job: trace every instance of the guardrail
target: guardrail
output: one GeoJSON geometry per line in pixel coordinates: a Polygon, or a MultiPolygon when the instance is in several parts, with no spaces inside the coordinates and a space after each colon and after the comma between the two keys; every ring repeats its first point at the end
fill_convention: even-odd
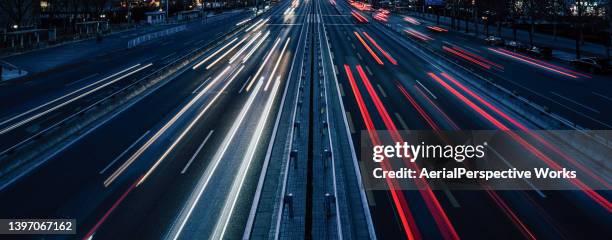
{"type": "Polygon", "coordinates": [[[152,40],[155,39],[165,36],[171,35],[178,32],[186,30],[186,25],[180,25],[182,26],[178,26],[170,28],[164,30],[146,34],[142,36],[137,37],[128,41],[128,48],[133,48],[139,45],[152,40]]]}

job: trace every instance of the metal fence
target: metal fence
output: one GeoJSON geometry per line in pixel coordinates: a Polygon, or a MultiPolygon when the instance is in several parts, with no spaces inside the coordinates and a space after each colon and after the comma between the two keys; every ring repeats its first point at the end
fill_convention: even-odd
{"type": "Polygon", "coordinates": [[[160,31],[147,34],[135,38],[128,41],[128,48],[132,48],[149,41],[158,38],[165,36],[167,36],[178,32],[186,30],[186,25],[183,25],[179,26],[170,28],[160,31]]]}

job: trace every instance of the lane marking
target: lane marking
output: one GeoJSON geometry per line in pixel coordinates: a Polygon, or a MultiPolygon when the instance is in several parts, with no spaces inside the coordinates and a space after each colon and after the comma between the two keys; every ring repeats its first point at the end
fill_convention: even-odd
{"type": "Polygon", "coordinates": [[[605,99],[609,101],[612,101],[612,98],[609,97],[602,94],[596,92],[592,92],[593,94],[600,97],[605,99]]]}
{"type": "Polygon", "coordinates": [[[402,115],[399,115],[396,111],[394,114],[395,116],[398,120],[400,124],[404,130],[408,130],[409,129],[406,123],[401,116],[402,115]]]}
{"type": "Polygon", "coordinates": [[[145,137],[151,131],[149,130],[148,130],[143,134],[129,146],[119,155],[104,168],[100,171],[99,170],[99,174],[102,174],[112,166],[116,162],[120,159],[131,149],[145,137]]]}
{"type": "Polygon", "coordinates": [[[337,84],[340,86],[338,86],[340,90],[340,94],[343,98],[345,95],[345,91],[344,93],[343,85],[340,83],[337,84]]]}
{"type": "Polygon", "coordinates": [[[353,134],[356,132],[355,129],[354,124],[352,119],[351,114],[350,112],[346,111],[346,116],[349,127],[349,129],[352,135],[353,134]]]}
{"type": "Polygon", "coordinates": [[[420,81],[416,80],[417,83],[429,94],[435,99],[437,99],[437,98],[428,88],[423,85],[420,81]]]}
{"type": "Polygon", "coordinates": [[[366,70],[370,76],[373,76],[373,73],[370,68],[366,65],[366,67],[365,65],[366,70]]]}
{"type": "Polygon", "coordinates": [[[377,85],[377,87],[381,93],[383,97],[387,98],[387,94],[386,93],[383,89],[379,84],[375,84],[377,85]]]}
{"type": "Polygon", "coordinates": [[[93,74],[92,74],[86,77],[79,79],[75,81],[70,82],[64,85],[68,87],[81,82],[89,79],[95,76],[99,75],[99,73],[95,73],[93,74]]]}
{"type": "Polygon", "coordinates": [[[209,138],[210,138],[214,131],[215,130],[211,130],[207,135],[203,141],[199,146],[190,159],[184,167],[180,173],[180,174],[184,174],[191,164],[196,157],[207,142],[209,138]]]}
{"type": "Polygon", "coordinates": [[[601,112],[595,109],[578,102],[562,95],[557,93],[553,91],[550,91],[550,93],[558,97],[573,103],[584,108],[594,112],[596,113],[600,113],[601,112]]]}

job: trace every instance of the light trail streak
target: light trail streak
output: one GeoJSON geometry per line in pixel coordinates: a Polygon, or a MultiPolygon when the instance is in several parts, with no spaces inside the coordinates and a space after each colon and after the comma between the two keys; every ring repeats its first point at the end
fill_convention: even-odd
{"type": "Polygon", "coordinates": [[[264,88],[264,91],[267,91],[270,84],[279,65],[279,64],[281,61],[285,51],[289,43],[291,38],[288,38],[285,43],[276,62],[274,67],[264,88]]]}
{"type": "Polygon", "coordinates": [[[441,129],[431,118],[424,110],[408,92],[404,87],[398,84],[397,85],[397,86],[401,93],[408,99],[411,104],[426,121],[434,130],[438,132],[442,130],[441,129]]]}
{"type": "MultiPolygon", "coordinates": [[[[146,150],[164,133],[193,105],[206,93],[217,83],[229,69],[229,66],[225,69],[215,78],[212,81],[204,90],[200,92],[189,102],[159,130],[142,146],[132,155],[114,172],[104,181],[104,186],[107,187],[126,169],[146,150]]],[[[214,103],[217,97],[215,97],[208,105],[205,109],[206,110],[214,103]]],[[[201,116],[205,111],[201,111],[200,116],[201,116]]],[[[217,96],[221,93],[220,91],[217,96]]]]}
{"type": "Polygon", "coordinates": [[[448,32],[448,30],[437,26],[427,26],[428,29],[438,32],[448,32]]]}
{"type": "Polygon", "coordinates": [[[548,66],[545,65],[537,62],[532,59],[526,58],[524,56],[516,55],[510,53],[505,50],[501,49],[499,49],[487,48],[490,50],[501,55],[515,59],[525,63],[527,63],[533,66],[539,67],[543,69],[558,73],[572,78],[577,78],[579,77],[574,74],[573,74],[548,66]]]}
{"type": "MultiPolygon", "coordinates": [[[[404,232],[409,240],[417,239],[422,239],[415,221],[409,209],[405,198],[397,188],[397,184],[394,179],[385,178],[395,206],[402,224],[404,232]]],[[[361,114],[369,134],[371,140],[374,145],[381,145],[381,142],[377,133],[373,122],[362,96],[352,72],[349,66],[345,64],[344,68],[352,90],[356,99],[361,114]]],[[[385,170],[391,169],[390,168],[388,161],[381,161],[381,167],[385,170]]]]}
{"type": "Polygon", "coordinates": [[[246,88],[247,93],[248,92],[252,86],[254,82],[258,80],[258,77],[261,72],[266,65],[272,54],[274,50],[280,41],[280,38],[277,38],[275,42],[270,51],[260,66],[256,73],[253,77],[249,83],[246,88]]]}
{"type": "Polygon", "coordinates": [[[179,224],[175,223],[170,230],[168,238],[175,240],[179,238],[182,232],[182,231],[194,210],[209,182],[230,145],[230,144],[241,125],[255,98],[263,82],[258,82],[258,83],[245,104],[242,108],[238,116],[221,144],[221,146],[215,154],[212,161],[199,180],[187,203],[181,211],[177,220],[179,224]]]}
{"type": "Polygon", "coordinates": [[[225,92],[225,90],[233,81],[240,73],[244,68],[243,64],[231,77],[221,89],[217,93],[213,98],[209,104],[199,113],[181,133],[164,153],[158,159],[155,163],[143,176],[139,181],[138,185],[142,184],[147,178],[151,174],[154,172],[157,167],[170,153],[178,144],[190,131],[193,127],[204,114],[213,104],[219,96],[225,92]]]}
{"type": "Polygon", "coordinates": [[[423,41],[425,41],[434,40],[434,39],[418,31],[410,29],[403,30],[410,35],[419,39],[423,41]]]}
{"type": "MultiPolygon", "coordinates": [[[[441,205],[439,201],[427,183],[424,179],[419,178],[416,181],[417,186],[419,186],[419,192],[423,198],[438,227],[445,239],[460,239],[455,229],[441,205]]],[[[357,65],[356,68],[382,119],[390,133],[392,139],[396,142],[405,142],[400,135],[396,126],[387,111],[375,90],[374,89],[367,76],[360,65],[357,65]]],[[[413,162],[411,162],[405,158],[402,159],[407,163],[405,164],[419,172],[420,167],[413,162]]]]}
{"type": "Polygon", "coordinates": [[[351,13],[353,16],[354,17],[361,23],[368,23],[369,21],[363,16],[357,12],[353,10],[352,9],[351,13]]]}
{"type": "Polygon", "coordinates": [[[367,39],[385,56],[393,65],[398,65],[397,61],[393,58],[377,44],[377,42],[366,33],[368,32],[362,32],[367,39]]]}
{"type": "Polygon", "coordinates": [[[256,26],[264,20],[262,19],[259,20],[252,25],[248,28],[244,31],[246,32],[249,32],[256,26]]]}
{"type": "Polygon", "coordinates": [[[442,49],[448,52],[455,54],[455,55],[460,57],[463,59],[478,65],[488,70],[489,69],[491,69],[491,65],[484,63],[456,50],[448,47],[447,46],[443,46],[442,49]]]}
{"type": "Polygon", "coordinates": [[[245,36],[245,37],[229,49],[226,51],[214,61],[209,64],[206,68],[206,70],[210,69],[211,68],[222,59],[239,46],[245,41],[249,38],[245,36]]]}
{"type": "Polygon", "coordinates": [[[227,47],[229,46],[234,42],[238,40],[238,38],[235,38],[228,43],[203,60],[197,64],[192,67],[193,71],[194,70],[198,68],[213,57],[217,55],[218,53],[222,51],[227,47]]]}
{"type": "Polygon", "coordinates": [[[93,236],[97,230],[105,221],[116,208],[127,196],[133,189],[135,189],[137,180],[120,196],[120,198],[115,201],[109,210],[107,210],[100,220],[98,220],[94,226],[82,239],[85,240],[89,240],[93,238],[93,236]]]}
{"type": "Polygon", "coordinates": [[[270,31],[267,31],[257,44],[246,54],[242,61],[242,63],[245,63],[259,47],[268,37],[270,35],[270,31]]]}
{"type": "MultiPolygon", "coordinates": [[[[80,99],[93,93],[107,86],[127,77],[148,67],[152,65],[152,62],[110,81],[102,84],[90,90],[68,100],[52,107],[46,110],[31,116],[27,118],[9,126],[5,128],[0,131],[0,135],[4,134],[12,130],[30,122],[37,119],[46,114],[80,99]]],[[[93,86],[99,83],[107,80],[120,74],[140,66],[140,63],[131,67],[84,87],[74,91],[68,94],[44,104],[20,114],[13,117],[2,122],[2,124],[9,122],[23,116],[40,109],[65,98],[91,86],[93,86]]]]}
{"type": "Polygon", "coordinates": [[[453,49],[469,56],[475,59],[477,59],[488,64],[496,67],[500,69],[504,69],[504,67],[489,60],[463,49],[456,46],[452,46],[452,50],[453,49]]]}
{"type": "Polygon", "coordinates": [[[553,68],[558,70],[567,72],[576,75],[588,78],[591,78],[591,76],[570,70],[556,65],[552,64],[536,59],[523,55],[510,51],[503,49],[500,48],[499,50],[506,53],[525,59],[532,61],[539,64],[553,68]]]}
{"type": "Polygon", "coordinates": [[[371,49],[360,35],[358,32],[354,31],[354,33],[355,35],[362,44],[375,60],[379,65],[384,65],[384,64],[381,59],[377,56],[375,52],[371,49]]]}
{"type": "MultiPolygon", "coordinates": [[[[456,90],[439,77],[432,73],[428,73],[429,76],[466,104],[501,130],[508,134],[535,156],[555,170],[562,170],[562,167],[547,156],[513,131],[481,108],[456,90]]],[[[590,188],[588,186],[578,179],[575,178],[568,181],[576,186],[588,196],[603,207],[609,212],[612,212],[612,206],[608,200],[590,188]]]]}
{"type": "Polygon", "coordinates": [[[441,73],[441,75],[448,79],[455,85],[472,97],[512,124],[528,134],[535,139],[576,167],[588,174],[588,175],[602,184],[608,189],[612,188],[607,182],[592,171],[575,160],[566,154],[557,147],[552,144],[544,139],[538,134],[531,130],[521,123],[487,101],[486,101],[471,90],[466,87],[458,81],[453,77],[445,73],[441,73]]]}
{"type": "Polygon", "coordinates": [[[249,19],[246,19],[237,23],[236,26],[239,26],[246,23],[247,22],[251,20],[251,18],[247,18],[249,19]]]}
{"type": "Polygon", "coordinates": [[[259,32],[236,53],[230,58],[229,62],[230,64],[234,62],[237,58],[259,38],[260,35],[261,37],[261,32],[259,32]]]}
{"type": "Polygon", "coordinates": [[[263,20],[263,22],[262,22],[254,28],[247,32],[251,32],[256,31],[260,28],[264,26],[269,20],[271,18],[266,18],[268,19],[263,20]]]}
{"type": "Polygon", "coordinates": [[[411,17],[406,16],[406,17],[403,18],[403,20],[413,24],[416,25],[420,25],[421,23],[415,19],[411,17]]]}
{"type": "Polygon", "coordinates": [[[224,235],[238,199],[245,180],[247,174],[250,169],[251,164],[265,127],[268,118],[277,94],[280,84],[280,77],[277,77],[272,90],[272,94],[268,99],[264,109],[263,114],[258,123],[255,131],[252,136],[251,140],[248,145],[249,146],[241,165],[240,169],[236,176],[231,188],[232,189],[228,197],[231,201],[226,201],[225,205],[213,232],[212,239],[224,239],[224,235]]]}

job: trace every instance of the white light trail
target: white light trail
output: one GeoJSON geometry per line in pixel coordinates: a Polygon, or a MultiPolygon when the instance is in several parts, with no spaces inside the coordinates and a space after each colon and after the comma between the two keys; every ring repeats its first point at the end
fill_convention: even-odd
{"type": "Polygon", "coordinates": [[[251,18],[247,18],[249,19],[246,19],[242,21],[237,23],[236,26],[242,25],[243,24],[251,20],[251,18]]]}
{"type": "Polygon", "coordinates": [[[261,23],[251,30],[252,31],[256,31],[263,26],[268,22],[270,18],[265,19],[262,23],[261,23]]]}
{"type": "Polygon", "coordinates": [[[254,82],[257,80],[258,76],[261,72],[262,71],[264,66],[266,66],[267,61],[268,61],[272,54],[274,49],[278,44],[280,41],[280,37],[279,39],[278,37],[273,46],[268,54],[261,65],[249,84],[247,85],[246,90],[247,91],[249,91],[254,82]]]}
{"type": "Polygon", "coordinates": [[[228,224],[233,212],[238,199],[247,174],[250,169],[251,164],[261,137],[266,125],[269,116],[280,85],[280,77],[277,77],[276,81],[273,87],[272,94],[268,99],[264,109],[263,114],[259,121],[248,145],[248,149],[242,161],[240,168],[232,185],[231,190],[228,196],[228,201],[226,200],[223,210],[219,218],[212,236],[212,239],[224,239],[224,235],[228,224]]]}
{"type": "Polygon", "coordinates": [[[182,231],[201,197],[209,182],[230,145],[230,144],[241,125],[254,100],[257,95],[259,89],[261,88],[262,82],[259,82],[249,97],[246,103],[241,110],[238,116],[232,125],[230,130],[222,142],[221,146],[213,157],[212,161],[201,177],[189,198],[187,203],[181,211],[176,223],[172,227],[167,238],[165,239],[171,239],[175,240],[179,238],[182,231]]]}
{"type": "Polygon", "coordinates": [[[242,63],[245,63],[251,56],[259,47],[267,38],[270,34],[270,31],[267,31],[266,33],[260,40],[247,54],[244,58],[243,57],[242,63]]]}
{"type": "Polygon", "coordinates": [[[291,38],[289,37],[284,45],[278,58],[274,67],[264,88],[264,91],[267,91],[270,84],[279,65],[279,64],[283,57],[285,51],[291,38]]]}
{"type": "MultiPolygon", "coordinates": [[[[204,114],[212,105],[216,100],[225,90],[233,81],[239,73],[243,70],[244,66],[241,66],[230,78],[220,90],[216,94],[213,98],[211,102],[197,115],[181,133],[179,136],[154,164],[143,176],[137,184],[136,186],[138,186],[144,182],[147,178],[156,168],[170,153],[182,139],[188,133],[204,114]]],[[[229,66],[224,71],[224,72],[228,70],[229,66]]]]}
{"type": "Polygon", "coordinates": [[[211,68],[222,59],[226,56],[232,51],[239,46],[247,39],[249,38],[245,37],[229,49],[226,51],[214,61],[207,66],[206,68],[207,70],[211,68]]]}
{"type": "Polygon", "coordinates": [[[228,43],[222,47],[206,58],[199,63],[195,65],[192,69],[194,70],[196,69],[209,60],[223,50],[234,42],[238,40],[238,38],[235,38],[228,43]]]}
{"type": "Polygon", "coordinates": [[[248,28],[244,31],[246,32],[249,32],[256,26],[261,22],[264,20],[262,19],[259,20],[252,25],[248,28]]]}
{"type": "Polygon", "coordinates": [[[230,64],[234,62],[238,57],[256,41],[259,36],[261,36],[261,32],[259,32],[236,53],[230,58],[229,62],[230,64]]]}
{"type": "MultiPolygon", "coordinates": [[[[200,92],[188,103],[159,130],[142,146],[132,155],[114,172],[104,181],[104,186],[107,187],[145,151],[151,145],[171,126],[193,105],[206,93],[216,84],[229,69],[229,66],[221,72],[204,90],[200,92]]],[[[213,99],[203,111],[201,111],[199,116],[203,115],[206,111],[215,101],[217,97],[213,98],[213,99]]]]}
{"type": "MultiPolygon", "coordinates": [[[[127,77],[148,67],[152,65],[152,63],[148,64],[119,77],[94,88],[77,96],[41,112],[29,117],[1,130],[0,131],[0,135],[8,132],[27,123],[36,119],[46,114],[66,105],[84,97],[101,89],[109,85],[127,77]]],[[[129,68],[112,75],[89,85],[79,89],[45,104],[41,105],[37,107],[15,116],[2,122],[2,124],[6,123],[44,107],[61,100],[82,90],[89,87],[109,79],[120,74],[130,70],[136,67],[140,66],[140,63],[129,68]]]]}

